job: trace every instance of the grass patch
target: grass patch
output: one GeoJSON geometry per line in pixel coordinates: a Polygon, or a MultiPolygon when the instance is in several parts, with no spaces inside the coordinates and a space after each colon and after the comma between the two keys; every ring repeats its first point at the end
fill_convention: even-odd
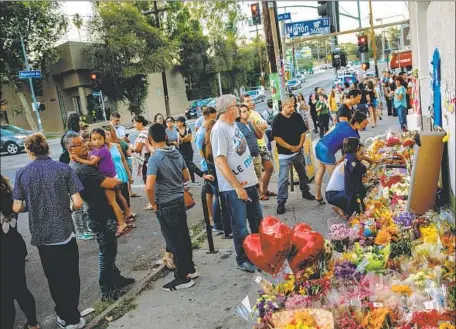
{"type": "MultiPolygon", "coordinates": [[[[132,298],[127,298],[120,301],[118,305],[110,312],[93,328],[96,329],[103,329],[108,328],[110,322],[114,321],[120,318],[130,311],[136,308],[137,304],[134,301],[134,297],[130,297],[132,298]]],[[[99,311],[98,315],[105,310],[113,302],[100,302],[95,305],[95,312],[99,311]]]]}
{"type": "Polygon", "coordinates": [[[206,239],[206,234],[202,234],[198,239],[194,240],[194,238],[200,234],[202,232],[206,230],[205,222],[203,221],[202,221],[192,226],[189,231],[190,231],[190,236],[192,240],[192,248],[197,250],[206,239]]]}

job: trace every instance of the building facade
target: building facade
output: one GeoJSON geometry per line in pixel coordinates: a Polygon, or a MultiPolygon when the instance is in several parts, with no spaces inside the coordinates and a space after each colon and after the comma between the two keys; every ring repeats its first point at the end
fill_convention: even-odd
{"type": "MultiPolygon", "coordinates": [[[[103,124],[103,114],[100,97],[93,94],[91,76],[91,69],[86,64],[82,55],[82,50],[88,43],[70,41],[56,47],[60,58],[50,69],[50,75],[40,81],[40,88],[35,89],[37,101],[45,106],[45,110],[40,112],[43,129],[47,132],[63,132],[69,113],[77,113],[84,117],[89,124],[96,123],[103,124]]],[[[21,100],[14,86],[10,85],[2,86],[4,98],[7,102],[2,107],[1,121],[27,129],[31,129],[26,116],[24,101],[27,105],[32,112],[32,100],[30,90],[26,82],[23,87],[25,100],[21,100]]],[[[186,93],[186,89],[183,77],[177,72],[167,70],[167,81],[171,116],[184,113],[189,104],[186,93]]],[[[161,73],[152,73],[148,75],[149,88],[147,98],[144,103],[144,115],[150,119],[157,113],[166,114],[161,73]]],[[[119,103],[114,104],[105,99],[105,106],[108,116],[110,111],[119,111],[124,124],[131,121],[132,117],[128,110],[128,104],[119,103]]],[[[36,124],[36,113],[31,112],[33,119],[36,124]]]]}
{"type": "Polygon", "coordinates": [[[456,166],[455,155],[456,144],[455,113],[456,102],[455,93],[456,82],[455,77],[455,56],[456,52],[455,39],[455,1],[409,1],[411,46],[413,55],[413,68],[418,70],[420,85],[421,108],[424,116],[433,116],[435,122],[445,130],[449,136],[448,143],[448,156],[451,191],[454,197],[456,190],[456,175],[455,170],[456,166]]]}

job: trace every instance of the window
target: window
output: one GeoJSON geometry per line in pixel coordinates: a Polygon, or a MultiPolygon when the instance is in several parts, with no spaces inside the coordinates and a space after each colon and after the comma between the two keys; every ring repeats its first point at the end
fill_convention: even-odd
{"type": "Polygon", "coordinates": [[[73,96],[72,98],[73,108],[74,112],[75,112],[80,115],[82,114],[81,111],[80,101],[80,97],[78,96],[73,96]]]}

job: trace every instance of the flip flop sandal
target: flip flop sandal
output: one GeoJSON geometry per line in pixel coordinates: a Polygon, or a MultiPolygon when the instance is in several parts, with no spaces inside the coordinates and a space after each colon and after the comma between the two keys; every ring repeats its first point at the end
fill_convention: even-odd
{"type": "Polygon", "coordinates": [[[269,200],[269,197],[267,195],[263,194],[261,194],[259,198],[261,201],[265,201],[269,200]]]}
{"type": "Polygon", "coordinates": [[[137,214],[133,213],[131,215],[125,218],[125,222],[130,223],[135,221],[136,219],[136,215],[137,214]]]}
{"type": "Polygon", "coordinates": [[[134,229],[137,226],[133,224],[127,224],[127,226],[124,230],[120,232],[116,232],[116,237],[119,238],[123,237],[124,236],[134,229]]]}
{"type": "Polygon", "coordinates": [[[273,197],[277,196],[277,194],[273,192],[269,191],[267,191],[263,194],[269,197],[273,197]]]}
{"type": "Polygon", "coordinates": [[[130,198],[136,198],[142,196],[140,194],[136,193],[132,193],[130,196],[130,198]]]}
{"type": "Polygon", "coordinates": [[[144,209],[146,211],[154,210],[153,209],[151,204],[149,204],[145,206],[144,209]]]}
{"type": "Polygon", "coordinates": [[[320,204],[318,205],[322,205],[326,204],[326,203],[323,198],[319,199],[315,199],[315,201],[316,201],[320,204]]]}

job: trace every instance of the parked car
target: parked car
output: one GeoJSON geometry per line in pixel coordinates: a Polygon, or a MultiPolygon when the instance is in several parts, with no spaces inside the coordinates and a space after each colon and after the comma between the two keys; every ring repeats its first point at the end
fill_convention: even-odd
{"type": "Polygon", "coordinates": [[[200,117],[202,114],[202,107],[204,106],[212,100],[213,100],[213,98],[210,98],[206,99],[202,99],[196,100],[191,104],[187,110],[186,109],[185,115],[187,119],[196,118],[200,117]]]}
{"type": "Polygon", "coordinates": [[[262,86],[256,86],[258,87],[254,87],[250,88],[250,91],[256,91],[260,94],[264,95],[265,93],[265,88],[262,86]]]}
{"type": "Polygon", "coordinates": [[[301,82],[297,79],[294,79],[287,81],[286,86],[289,92],[296,90],[301,88],[301,82]]]}
{"type": "Polygon", "coordinates": [[[295,79],[297,79],[303,84],[305,81],[306,83],[306,78],[304,74],[297,74],[295,77],[295,79]]]}
{"type": "Polygon", "coordinates": [[[1,141],[0,142],[0,148],[1,152],[6,152],[10,154],[10,155],[14,155],[18,153],[24,149],[24,143],[25,139],[33,133],[33,131],[26,130],[22,128],[11,125],[1,125],[0,130],[1,141]]]}
{"type": "Polygon", "coordinates": [[[245,92],[252,97],[254,104],[257,104],[265,101],[266,99],[266,97],[264,93],[261,93],[257,90],[250,90],[245,92]]]}

